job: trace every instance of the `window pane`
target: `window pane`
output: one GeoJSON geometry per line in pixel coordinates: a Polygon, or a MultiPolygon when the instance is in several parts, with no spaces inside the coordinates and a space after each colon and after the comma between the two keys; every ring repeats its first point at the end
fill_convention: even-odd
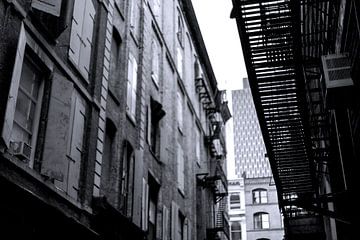
{"type": "Polygon", "coordinates": [[[23,127],[27,129],[28,129],[27,124],[28,126],[27,121],[30,104],[30,99],[20,90],[19,90],[17,99],[16,103],[15,118],[16,122],[20,124],[23,127]]]}

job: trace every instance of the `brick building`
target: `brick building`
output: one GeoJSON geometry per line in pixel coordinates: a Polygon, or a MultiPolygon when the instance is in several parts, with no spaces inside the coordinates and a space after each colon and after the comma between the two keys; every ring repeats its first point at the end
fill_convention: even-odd
{"type": "Polygon", "coordinates": [[[0,202],[2,235],[12,239],[23,237],[34,239],[56,238],[119,239],[203,239],[228,238],[229,232],[224,197],[227,193],[226,177],[223,170],[226,165],[224,126],[230,115],[223,92],[219,91],[190,0],[173,1],[145,0],[121,1],[113,0],[25,1],[0,1],[0,130],[0,182],[3,192],[0,202]]]}

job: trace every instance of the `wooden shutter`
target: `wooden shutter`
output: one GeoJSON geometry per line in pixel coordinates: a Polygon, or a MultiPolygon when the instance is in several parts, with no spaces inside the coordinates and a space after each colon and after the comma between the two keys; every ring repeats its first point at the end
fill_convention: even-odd
{"type": "Polygon", "coordinates": [[[137,88],[137,67],[138,69],[137,63],[134,57],[133,60],[133,67],[132,72],[133,70],[132,78],[133,76],[132,83],[132,90],[131,107],[131,113],[135,118],[136,110],[136,106],[137,88]]]}
{"type": "MultiPolygon", "coordinates": [[[[67,158],[68,149],[67,148],[70,137],[71,114],[72,96],[74,90],[73,83],[58,73],[54,72],[48,116],[48,126],[52,126],[46,129],[46,133],[44,147],[43,158],[41,166],[41,174],[57,180],[63,182],[64,178],[67,174],[68,165],[67,158]]],[[[65,189],[67,188],[63,186],[59,188],[65,189]]],[[[66,185],[66,181],[62,184],[66,185]]]]}
{"type": "Polygon", "coordinates": [[[180,91],[182,90],[178,90],[177,95],[177,114],[178,126],[181,131],[183,130],[183,97],[181,92],[180,91]]]}
{"type": "Polygon", "coordinates": [[[171,240],[176,240],[177,233],[178,221],[178,214],[179,208],[177,204],[173,201],[172,200],[171,211],[171,240]]]}
{"type": "Polygon", "coordinates": [[[168,238],[168,228],[169,216],[169,212],[168,208],[164,205],[163,207],[162,218],[162,240],[167,240],[168,238]]]}
{"type": "Polygon", "coordinates": [[[187,232],[184,233],[187,234],[187,238],[188,240],[192,240],[192,236],[191,229],[192,231],[191,226],[191,222],[187,219],[186,218],[187,222],[187,232]]]}
{"type": "Polygon", "coordinates": [[[88,80],[89,69],[91,56],[92,42],[93,31],[95,14],[95,9],[92,0],[87,0],[85,5],[84,19],[81,38],[82,38],[80,50],[80,54],[79,65],[80,71],[88,80]]]}
{"type": "Polygon", "coordinates": [[[177,51],[177,66],[178,72],[181,78],[183,77],[183,60],[182,51],[178,46],[177,51]]]}
{"type": "Polygon", "coordinates": [[[80,170],[83,150],[83,145],[85,122],[86,118],[85,111],[85,105],[79,95],[75,95],[75,105],[71,139],[70,152],[68,180],[68,187],[67,191],[70,196],[76,199],[78,195],[79,179],[80,170]]]}
{"type": "Polygon", "coordinates": [[[85,5],[88,1],[80,0],[75,0],[74,5],[72,21],[71,32],[70,40],[69,57],[75,65],[78,65],[80,56],[80,52],[82,37],[82,33],[84,17],[84,13],[85,5]]]}
{"type": "Polygon", "coordinates": [[[132,84],[133,78],[133,57],[130,53],[128,61],[128,68],[127,85],[127,109],[129,112],[130,114],[131,109],[132,91],[133,93],[132,89],[133,83],[132,84]]]}
{"type": "Polygon", "coordinates": [[[178,167],[177,170],[178,170],[177,172],[178,186],[181,191],[184,191],[184,158],[182,146],[179,144],[178,143],[177,158],[178,167]]]}
{"type": "Polygon", "coordinates": [[[188,236],[189,238],[188,233],[188,219],[186,218],[184,219],[183,232],[183,239],[181,240],[187,240],[189,239],[188,236]]]}
{"type": "Polygon", "coordinates": [[[16,102],[21,75],[24,58],[26,42],[26,35],[25,30],[23,24],[21,27],[18,43],[17,46],[15,61],[9,91],[6,108],[4,124],[3,124],[1,136],[3,140],[7,147],[9,147],[12,130],[15,111],[16,106],[16,102]]]}
{"type": "Polygon", "coordinates": [[[145,179],[143,177],[142,194],[142,228],[145,232],[147,230],[148,226],[148,203],[149,187],[145,179]]]}
{"type": "Polygon", "coordinates": [[[151,107],[149,106],[147,106],[147,143],[148,141],[149,145],[154,144],[151,141],[151,132],[152,124],[151,111],[151,107]]]}

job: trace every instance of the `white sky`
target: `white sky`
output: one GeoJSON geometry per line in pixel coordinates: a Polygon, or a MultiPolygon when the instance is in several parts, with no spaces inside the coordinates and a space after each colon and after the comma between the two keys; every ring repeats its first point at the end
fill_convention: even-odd
{"type": "Polygon", "coordinates": [[[213,69],[218,82],[218,87],[221,89],[238,89],[242,87],[242,79],[247,76],[241,48],[240,40],[237,29],[235,19],[230,19],[230,14],[232,7],[232,0],[192,0],[201,31],[213,69]]]}
{"type": "MultiPolygon", "coordinates": [[[[230,19],[230,14],[232,7],[232,0],[192,0],[193,4],[210,60],[220,89],[233,90],[242,88],[242,79],[247,77],[246,69],[244,64],[240,40],[235,19],[230,19]]],[[[231,118],[226,125],[227,169],[227,175],[228,179],[236,179],[235,170],[233,124],[233,119],[231,118]]],[[[230,110],[232,110],[231,92],[228,91],[227,97],[230,110]]]]}

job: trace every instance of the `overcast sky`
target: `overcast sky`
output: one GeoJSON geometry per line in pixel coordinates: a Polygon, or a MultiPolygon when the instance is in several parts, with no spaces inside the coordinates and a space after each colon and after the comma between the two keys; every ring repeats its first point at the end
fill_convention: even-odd
{"type": "Polygon", "coordinates": [[[243,60],[240,41],[236,25],[235,19],[230,19],[230,14],[232,7],[232,0],[192,0],[192,1],[200,27],[215,75],[217,79],[220,89],[239,89],[242,85],[242,78],[247,77],[245,66],[243,60]]]}

